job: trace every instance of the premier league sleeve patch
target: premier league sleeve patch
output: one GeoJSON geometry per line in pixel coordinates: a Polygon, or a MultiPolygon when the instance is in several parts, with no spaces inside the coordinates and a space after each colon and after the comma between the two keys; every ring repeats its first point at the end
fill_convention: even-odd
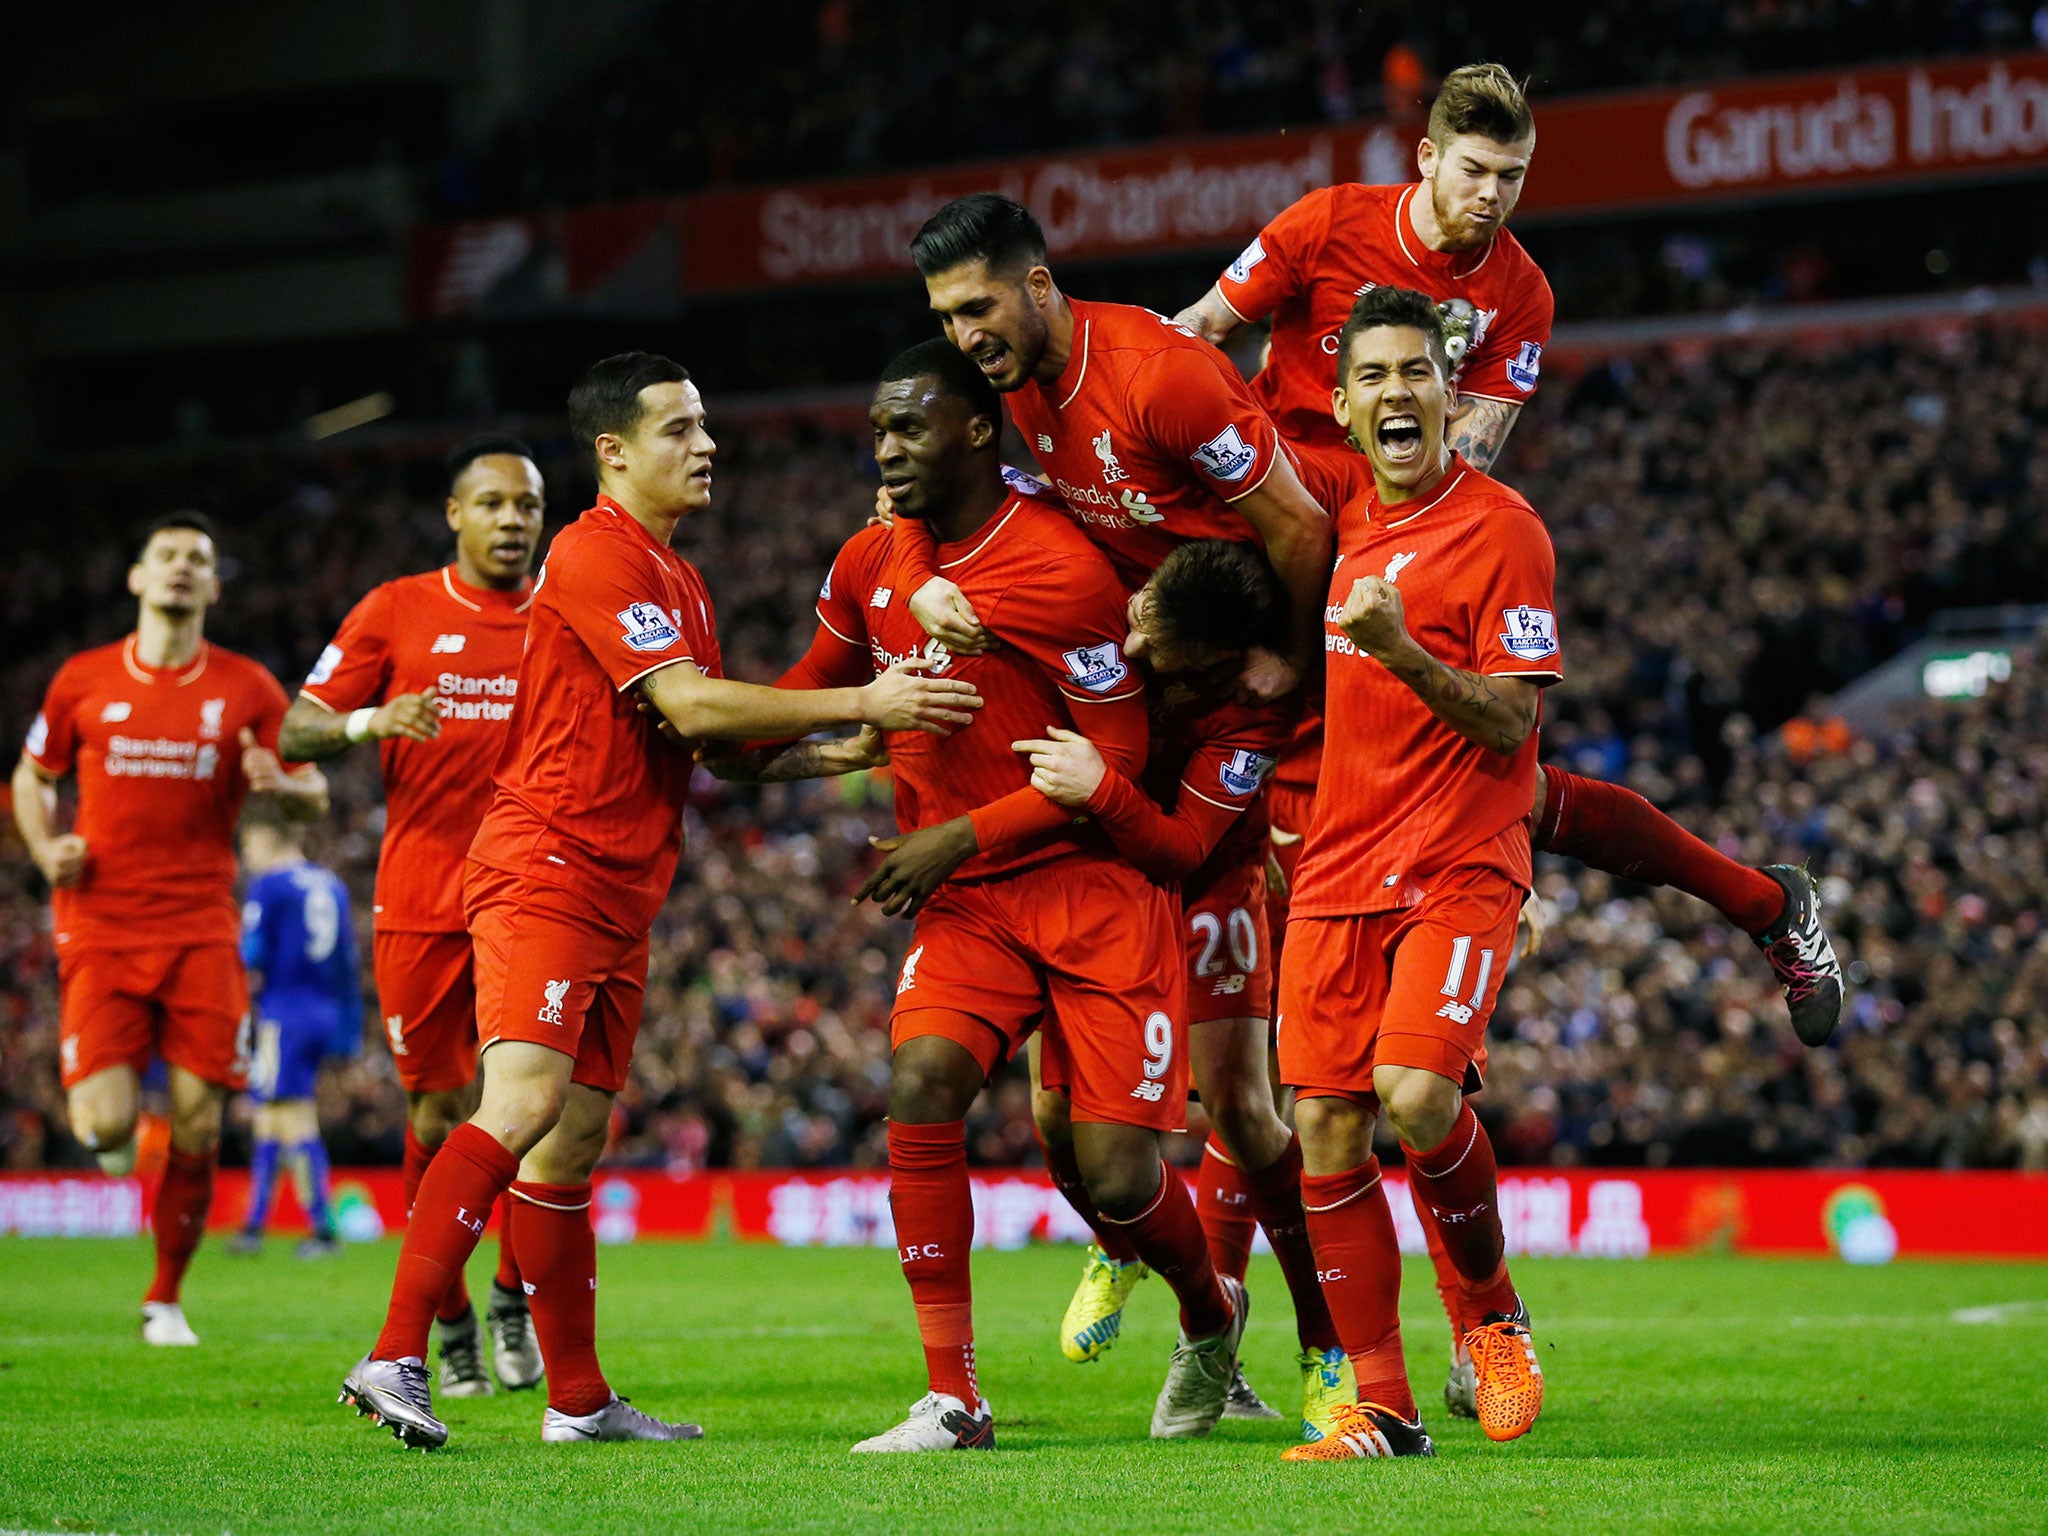
{"type": "Polygon", "coordinates": [[[1231,482],[1243,479],[1257,461],[1257,451],[1245,443],[1236,425],[1232,424],[1195,450],[1190,460],[1214,479],[1231,482]]]}
{"type": "Polygon", "coordinates": [[[1278,760],[1272,756],[1238,748],[1219,767],[1219,780],[1223,788],[1232,796],[1243,797],[1255,793],[1275,767],[1278,760]]]}
{"type": "Polygon", "coordinates": [[[1121,684],[1130,675],[1116,642],[1106,642],[1098,645],[1081,647],[1063,652],[1063,659],[1069,669],[1071,680],[1079,687],[1093,694],[1107,694],[1121,684]]]}
{"type": "Polygon", "coordinates": [[[1233,281],[1241,284],[1248,281],[1252,269],[1266,258],[1260,239],[1255,238],[1239,255],[1227,269],[1227,276],[1233,281]]]}
{"type": "Polygon", "coordinates": [[[1555,616],[1553,611],[1524,606],[1503,611],[1505,630],[1500,637],[1503,647],[1512,655],[1524,661],[1537,661],[1557,654],[1559,649],[1555,616]]]}
{"type": "Polygon", "coordinates": [[[1520,346],[1516,357],[1506,364],[1506,373],[1511,383],[1524,392],[1533,392],[1537,386],[1542,352],[1542,346],[1535,342],[1524,342],[1520,346]]]}
{"type": "Polygon", "coordinates": [[[616,616],[624,627],[622,638],[634,651],[645,652],[665,650],[680,639],[680,635],[665,610],[652,603],[638,601],[616,616]]]}
{"type": "Polygon", "coordinates": [[[329,644],[323,650],[306,680],[307,686],[320,686],[330,681],[343,658],[343,650],[335,644],[329,644]]]}

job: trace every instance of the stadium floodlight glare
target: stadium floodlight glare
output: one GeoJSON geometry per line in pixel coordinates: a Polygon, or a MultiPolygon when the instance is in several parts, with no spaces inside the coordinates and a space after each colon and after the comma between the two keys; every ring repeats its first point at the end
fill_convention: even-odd
{"type": "Polygon", "coordinates": [[[388,391],[378,391],[308,417],[303,426],[307,439],[318,441],[383,418],[395,410],[395,398],[388,391]]]}

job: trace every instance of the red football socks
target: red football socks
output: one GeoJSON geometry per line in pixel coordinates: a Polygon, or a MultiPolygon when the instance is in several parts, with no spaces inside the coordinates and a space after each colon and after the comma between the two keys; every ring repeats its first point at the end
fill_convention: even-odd
{"type": "MultiPolygon", "coordinates": [[[[408,1122],[405,1129],[402,1174],[402,1187],[409,1221],[422,1180],[438,1149],[425,1146],[408,1122]]],[[[458,1269],[446,1296],[440,1299],[436,1309],[436,1319],[449,1323],[460,1318],[470,1310],[472,1304],[463,1275],[458,1269]]]]}
{"type": "Polygon", "coordinates": [[[155,1199],[152,1216],[156,1270],[144,1299],[148,1302],[177,1303],[183,1278],[202,1237],[213,1191],[215,1154],[191,1155],[172,1149],[155,1199]]]}
{"type": "Polygon", "coordinates": [[[1401,1257],[1390,1211],[1381,1189],[1378,1158],[1370,1156],[1363,1165],[1335,1175],[1303,1175],[1302,1194],[1309,1232],[1328,1305],[1357,1379],[1359,1401],[1376,1403],[1412,1421],[1417,1411],[1406,1369],[1399,1319],[1401,1257]]]}
{"type": "Polygon", "coordinates": [[[597,1275],[596,1244],[590,1214],[593,1186],[547,1184],[521,1180],[509,1190],[517,1246],[524,1259],[524,1278],[531,1287],[529,1302],[537,1343],[547,1368],[548,1407],[577,1417],[595,1412],[611,1400],[612,1392],[599,1364],[595,1343],[597,1275]]]}
{"type": "Polygon", "coordinates": [[[380,1361],[425,1356],[431,1320],[477,1244],[494,1204],[515,1178],[519,1160],[488,1133],[468,1123],[456,1128],[439,1149],[420,1184],[402,1245],[385,1325],[371,1354],[380,1361]]]}
{"type": "Polygon", "coordinates": [[[1179,1173],[1162,1162],[1159,1193],[1141,1213],[1123,1222],[1103,1216],[1104,1223],[1123,1231],[1138,1256],[1170,1285],[1180,1303],[1182,1332],[1191,1340],[1210,1338],[1225,1332],[1230,1323],[1230,1309],[1186,1183],[1179,1173]]]}
{"type": "Polygon", "coordinates": [[[891,1179],[890,1198],[899,1257],[911,1292],[932,1391],[956,1397],[973,1410],[981,1401],[975,1373],[970,1258],[974,1221],[966,1159],[964,1120],[933,1124],[888,1123],[887,1140],[891,1179]]]}
{"type": "Polygon", "coordinates": [[[1448,1255],[1459,1276],[1463,1300],[1461,1315],[1475,1320],[1487,1312],[1513,1313],[1517,1301],[1504,1260],[1504,1240],[1498,1206],[1496,1163],[1490,1141],[1468,1101],[1463,1103],[1452,1130],[1441,1144],[1423,1153],[1404,1145],[1411,1184],[1436,1220],[1448,1255]]]}
{"type": "Polygon", "coordinates": [[[522,1278],[515,1253],[512,1231],[512,1213],[515,1202],[509,1189],[507,1194],[501,1197],[497,1209],[499,1241],[499,1255],[495,1278],[496,1284],[506,1290],[516,1292],[520,1290],[522,1278]]]}
{"type": "Polygon", "coordinates": [[[1734,925],[1754,935],[1783,914],[1785,890],[1767,874],[1726,857],[1628,789],[1546,766],[1546,804],[1531,841],[1537,849],[1577,859],[1588,865],[1642,884],[1671,886],[1712,904],[1734,925]]]}
{"type": "Polygon", "coordinates": [[[1249,1183],[1213,1132],[1206,1142],[1197,1180],[1196,1202],[1199,1216],[1217,1273],[1241,1280],[1245,1277],[1257,1222],[1252,1210],[1249,1183]]]}
{"type": "Polygon", "coordinates": [[[1039,1142],[1046,1161],[1048,1172],[1056,1188],[1090,1228],[1098,1245],[1109,1259],[1122,1263],[1136,1262],[1139,1257],[1121,1228],[1106,1222],[1095,1206],[1079,1170],[1076,1154],[1071,1141],[1054,1147],[1039,1133],[1039,1142]]]}
{"type": "Polygon", "coordinates": [[[1285,1151],[1271,1166],[1246,1178],[1251,1207],[1259,1225],[1265,1229],[1291,1295],[1296,1316],[1298,1339],[1303,1349],[1337,1348],[1339,1340],[1318,1278],[1302,1201],[1302,1156],[1298,1137],[1292,1137],[1285,1151]]]}
{"type": "Polygon", "coordinates": [[[1460,1277],[1446,1247],[1443,1232],[1434,1212],[1424,1198],[1419,1184],[1411,1177],[1408,1183],[1411,1201],[1424,1234],[1435,1277],[1435,1285],[1452,1332],[1454,1346],[1461,1345],[1469,1325],[1463,1314],[1463,1298],[1460,1277]]]}

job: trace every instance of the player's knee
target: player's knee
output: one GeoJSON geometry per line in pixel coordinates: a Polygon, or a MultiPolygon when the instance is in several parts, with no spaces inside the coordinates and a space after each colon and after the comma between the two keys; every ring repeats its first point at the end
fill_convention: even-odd
{"type": "Polygon", "coordinates": [[[1063,1093],[1041,1088],[1033,1092],[1032,1108],[1035,1125],[1042,1141],[1047,1147],[1064,1146],[1072,1141],[1071,1106],[1068,1097],[1063,1093]]]}
{"type": "Polygon", "coordinates": [[[1457,1120],[1461,1101],[1460,1084],[1435,1073],[1418,1069],[1381,1068],[1375,1074],[1375,1089],[1381,1099],[1390,1124],[1405,1147],[1426,1151],[1441,1144],[1457,1120]]]}
{"type": "Polygon", "coordinates": [[[458,1092],[426,1092],[414,1096],[408,1106],[408,1120],[415,1137],[421,1144],[431,1149],[439,1146],[459,1123],[468,1118],[469,1111],[465,1103],[466,1094],[458,1092]]]}
{"type": "Polygon", "coordinates": [[[938,1124],[964,1117],[983,1081],[979,1066],[963,1046],[942,1037],[919,1037],[905,1042],[892,1055],[889,1118],[903,1124],[938,1124]]]}
{"type": "Polygon", "coordinates": [[[196,1104],[174,1105],[170,1121],[170,1145],[179,1153],[190,1156],[210,1156],[217,1148],[221,1137],[223,1105],[217,1100],[209,1100],[196,1104]]]}
{"type": "Polygon", "coordinates": [[[1144,1212],[1157,1198],[1164,1171],[1156,1157],[1121,1156],[1113,1159],[1095,1159],[1083,1169],[1084,1181],[1091,1199],[1103,1215],[1114,1221],[1130,1221],[1144,1212]]]}
{"type": "Polygon", "coordinates": [[[74,1138],[82,1145],[95,1152],[112,1152],[128,1144],[135,1134],[137,1114],[134,1104],[83,1103],[75,1102],[69,1107],[69,1123],[74,1138]]]}
{"type": "Polygon", "coordinates": [[[1234,1155],[1264,1148],[1276,1137],[1284,1142],[1287,1132],[1275,1109],[1272,1095],[1262,1076],[1256,1083],[1234,1078],[1204,1087],[1203,1105],[1217,1134],[1234,1155]]]}
{"type": "Polygon", "coordinates": [[[509,1149],[523,1156],[554,1128],[560,1118],[567,1085],[535,1077],[489,1086],[477,1116],[483,1128],[509,1149]]]}
{"type": "Polygon", "coordinates": [[[1374,1115],[1362,1104],[1339,1098],[1316,1096],[1296,1101],[1296,1127],[1300,1138],[1305,1171],[1316,1174],[1337,1174],[1359,1166],[1370,1156],[1374,1115]]]}

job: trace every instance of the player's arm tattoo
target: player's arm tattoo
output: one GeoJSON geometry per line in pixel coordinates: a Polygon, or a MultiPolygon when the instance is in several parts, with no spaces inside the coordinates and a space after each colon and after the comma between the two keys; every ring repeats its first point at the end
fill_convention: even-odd
{"type": "Polygon", "coordinates": [[[887,762],[887,751],[881,748],[878,733],[865,731],[854,737],[831,740],[811,740],[741,749],[731,753],[706,752],[702,759],[704,766],[723,781],[763,784],[840,776],[887,762]]]}
{"type": "Polygon", "coordinates": [[[1211,289],[1199,300],[1174,316],[1174,322],[1193,332],[1202,339],[1220,347],[1224,344],[1243,322],[1222,297],[1220,287],[1213,285],[1211,289]]]}
{"type": "Polygon", "coordinates": [[[340,755],[352,745],[347,735],[347,714],[328,710],[307,697],[301,696],[292,701],[280,727],[278,753],[285,760],[297,762],[324,761],[340,755]]]}
{"type": "Polygon", "coordinates": [[[1525,679],[1491,677],[1447,666],[1418,645],[1411,645],[1383,663],[1421,698],[1439,718],[1477,745],[1509,756],[1517,751],[1535,727],[1539,690],[1525,679]]]}
{"type": "Polygon", "coordinates": [[[1467,396],[1461,401],[1457,412],[1449,424],[1449,446],[1474,467],[1485,473],[1490,473],[1521,410],[1521,405],[1477,396],[1467,396]]]}

